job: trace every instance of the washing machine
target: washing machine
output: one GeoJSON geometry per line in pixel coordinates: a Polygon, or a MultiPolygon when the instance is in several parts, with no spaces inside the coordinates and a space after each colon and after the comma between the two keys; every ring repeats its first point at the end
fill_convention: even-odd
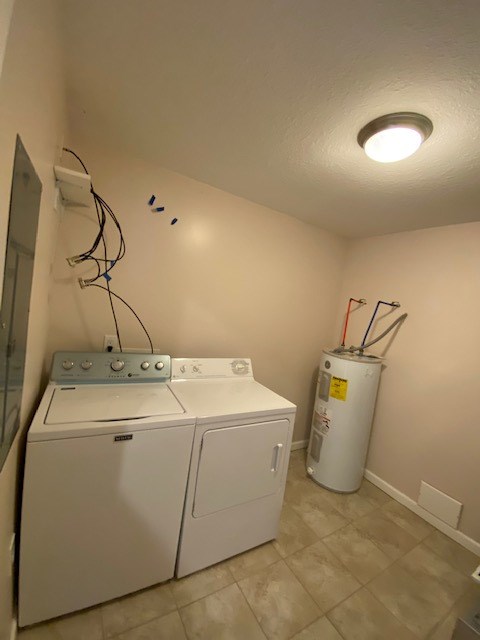
{"type": "Polygon", "coordinates": [[[189,412],[197,416],[176,572],[177,577],[182,577],[273,539],[277,534],[283,498],[296,409],[295,405],[254,380],[250,359],[207,358],[203,359],[173,359],[171,388],[179,401],[189,412]]]}
{"type": "Polygon", "coordinates": [[[173,578],[196,419],[187,412],[168,386],[171,362],[169,356],[137,354],[63,352],[55,354],[50,381],[28,433],[21,522],[19,582],[19,625],[25,626],[100,603],[166,580],[173,578]]]}

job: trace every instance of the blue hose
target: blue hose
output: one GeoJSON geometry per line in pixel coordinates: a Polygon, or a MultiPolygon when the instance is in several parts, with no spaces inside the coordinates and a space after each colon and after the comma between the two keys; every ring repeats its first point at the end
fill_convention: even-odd
{"type": "Polygon", "coordinates": [[[367,328],[366,332],[362,341],[361,346],[362,347],[365,345],[367,338],[369,332],[373,323],[379,308],[381,304],[386,305],[392,307],[398,307],[401,305],[397,302],[387,302],[379,300],[376,306],[373,314],[367,328]]]}

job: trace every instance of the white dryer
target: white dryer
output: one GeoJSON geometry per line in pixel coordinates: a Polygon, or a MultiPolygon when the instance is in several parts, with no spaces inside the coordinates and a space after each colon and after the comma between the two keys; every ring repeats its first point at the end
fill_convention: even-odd
{"type": "Polygon", "coordinates": [[[296,406],[254,380],[250,360],[206,358],[202,359],[173,359],[171,389],[187,411],[197,416],[195,432],[176,572],[177,577],[181,577],[276,538],[282,506],[296,406]]]}
{"type": "Polygon", "coordinates": [[[25,626],[112,599],[173,577],[194,431],[194,418],[185,411],[166,383],[170,376],[170,357],[143,354],[74,353],[55,353],[50,381],[28,433],[21,524],[19,587],[19,625],[25,626]]]}

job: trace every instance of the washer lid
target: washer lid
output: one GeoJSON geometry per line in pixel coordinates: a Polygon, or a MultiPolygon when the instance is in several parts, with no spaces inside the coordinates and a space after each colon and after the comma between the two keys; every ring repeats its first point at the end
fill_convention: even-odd
{"type": "Polygon", "coordinates": [[[119,385],[94,385],[60,386],[55,388],[45,420],[45,424],[67,424],[85,422],[100,422],[141,418],[177,414],[183,414],[184,410],[169,388],[163,383],[119,385]]]}

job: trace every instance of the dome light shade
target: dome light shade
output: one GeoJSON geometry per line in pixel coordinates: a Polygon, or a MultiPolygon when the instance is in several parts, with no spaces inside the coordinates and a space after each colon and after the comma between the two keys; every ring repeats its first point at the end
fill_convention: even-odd
{"type": "Polygon", "coordinates": [[[427,117],[420,114],[409,112],[404,112],[385,115],[372,121],[362,128],[357,139],[359,144],[370,158],[379,162],[387,163],[399,161],[415,153],[423,142],[429,137],[433,130],[432,122],[427,117]]]}

